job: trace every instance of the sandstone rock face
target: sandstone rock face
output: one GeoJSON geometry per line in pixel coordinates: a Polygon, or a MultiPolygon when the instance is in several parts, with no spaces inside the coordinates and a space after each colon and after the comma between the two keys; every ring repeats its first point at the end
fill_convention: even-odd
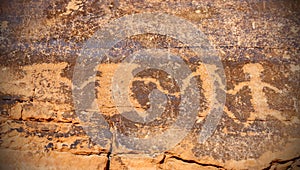
{"type": "Polygon", "coordinates": [[[66,0],[44,1],[40,0],[20,1],[14,0],[1,2],[0,28],[0,169],[152,169],[299,169],[300,163],[300,114],[299,110],[300,92],[300,36],[299,17],[300,5],[298,1],[164,1],[104,1],[66,0]],[[109,46],[104,57],[98,54],[109,46]],[[199,30],[194,34],[189,34],[189,30],[199,30]],[[93,53],[91,58],[85,57],[93,53]],[[107,33],[104,28],[110,28],[107,33]],[[88,105],[81,105],[84,101],[88,105]],[[149,142],[138,143],[143,140],[149,142]]]}

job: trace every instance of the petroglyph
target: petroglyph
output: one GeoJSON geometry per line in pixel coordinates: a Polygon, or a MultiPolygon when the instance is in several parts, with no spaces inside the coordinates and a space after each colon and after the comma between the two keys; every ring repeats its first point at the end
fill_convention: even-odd
{"type": "MultiPolygon", "coordinates": [[[[227,93],[233,95],[237,94],[240,90],[246,86],[250,88],[251,92],[251,104],[252,104],[254,108],[254,112],[251,112],[249,117],[247,119],[248,121],[261,120],[266,120],[268,116],[274,117],[275,118],[283,122],[284,123],[298,123],[299,119],[295,117],[291,120],[287,119],[287,117],[282,112],[272,109],[270,109],[268,104],[267,102],[267,98],[264,92],[263,91],[264,88],[268,88],[274,91],[279,94],[283,92],[277,88],[267,83],[263,82],[261,78],[261,74],[264,70],[263,66],[261,64],[257,63],[249,63],[251,64],[246,64],[243,66],[243,70],[246,75],[250,77],[250,80],[246,82],[242,82],[238,84],[233,88],[235,89],[228,90],[227,93]]],[[[236,119],[236,118],[233,113],[226,108],[225,109],[225,110],[231,118],[236,119]]]]}
{"type": "MultiPolygon", "coordinates": [[[[134,1],[114,0],[110,1],[80,0],[57,0],[53,1],[31,0],[9,0],[1,2],[0,8],[0,141],[0,169],[158,169],[288,169],[299,169],[300,156],[299,149],[300,144],[299,131],[300,105],[299,28],[299,1],[235,1],[231,0],[195,1],[184,0],[180,1],[134,1]],[[84,124],[75,112],[74,104],[72,100],[72,79],[75,63],[87,40],[108,24],[123,17],[147,13],[162,13],[178,17],[191,22],[197,30],[206,35],[208,41],[194,41],[199,32],[183,35],[191,37],[192,41],[175,41],[178,33],[187,31],[193,28],[184,24],[178,24],[174,29],[167,26],[173,23],[179,23],[181,19],[160,21],[152,27],[152,32],[161,28],[167,31],[171,29],[175,32],[168,35],[155,32],[142,34],[143,30],[136,31],[137,26],[141,26],[139,19],[130,20],[121,27],[111,27],[111,30],[128,29],[111,36],[117,39],[126,34],[109,52],[108,58],[96,68],[95,88],[87,92],[96,93],[95,100],[86,100],[93,105],[89,111],[97,111],[97,106],[113,132],[118,132],[130,137],[148,139],[165,132],[174,122],[178,116],[181,92],[176,83],[163,72],[155,71],[144,72],[134,77],[130,83],[128,96],[133,108],[139,111],[144,111],[150,108],[149,95],[155,88],[165,94],[169,100],[166,111],[154,121],[145,124],[129,121],[119,113],[111,92],[112,78],[119,65],[118,59],[122,60],[138,50],[145,49],[164,49],[182,58],[189,66],[191,73],[183,78],[182,89],[189,85],[190,80],[195,79],[198,83],[193,87],[198,87],[200,98],[198,103],[201,107],[192,128],[184,139],[173,148],[156,156],[147,154],[143,155],[135,152],[114,154],[109,147],[102,147],[93,141],[104,141],[104,138],[91,138],[84,129],[84,124]],[[218,74],[218,69],[208,62],[202,62],[192,50],[199,49],[206,49],[205,43],[211,43],[224,66],[227,81],[226,106],[214,133],[203,143],[199,143],[199,134],[214,103],[215,91],[209,69],[213,70],[212,74],[218,74]],[[124,32],[139,34],[131,36],[124,32]]],[[[87,87],[93,83],[93,79],[88,74],[84,82],[79,88],[87,87]]],[[[95,137],[104,124],[103,120],[98,127],[91,129],[95,137]]],[[[93,114],[92,121],[96,122],[98,114],[93,114]]],[[[108,41],[98,37],[105,45],[108,41]]],[[[123,104],[117,107],[128,107],[123,104]]],[[[148,21],[159,16],[155,15],[148,21]]],[[[184,133],[180,127],[179,132],[184,133]]]]}

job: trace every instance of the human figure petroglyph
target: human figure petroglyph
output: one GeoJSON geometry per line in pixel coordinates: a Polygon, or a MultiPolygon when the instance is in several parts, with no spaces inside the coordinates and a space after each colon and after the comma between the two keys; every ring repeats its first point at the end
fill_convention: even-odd
{"type": "MultiPolygon", "coordinates": [[[[254,110],[254,112],[250,112],[250,115],[247,120],[249,121],[258,120],[266,120],[267,115],[268,116],[272,116],[279,120],[284,121],[288,120],[287,119],[281,112],[276,110],[270,109],[268,104],[267,102],[267,98],[263,90],[265,87],[269,88],[273,90],[277,93],[282,93],[282,91],[275,87],[269,84],[262,81],[260,75],[264,70],[263,66],[260,64],[256,63],[252,63],[250,64],[246,64],[243,68],[244,73],[249,74],[250,78],[250,80],[246,82],[242,82],[235,86],[234,89],[230,90],[227,91],[228,94],[236,95],[243,87],[247,86],[250,88],[252,97],[251,100],[250,100],[253,106],[254,110]]],[[[231,118],[235,118],[234,114],[230,112],[226,107],[225,110],[231,118]]],[[[292,120],[295,121],[295,119],[292,120]]]]}

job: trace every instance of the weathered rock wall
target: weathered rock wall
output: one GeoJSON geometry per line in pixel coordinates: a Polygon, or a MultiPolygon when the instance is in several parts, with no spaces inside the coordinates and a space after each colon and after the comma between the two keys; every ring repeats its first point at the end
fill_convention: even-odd
{"type": "MultiPolygon", "coordinates": [[[[298,1],[161,1],[96,1],[66,0],[44,1],[40,0],[22,1],[1,1],[0,16],[1,32],[0,56],[0,168],[6,169],[158,169],[298,169],[300,164],[300,135],[299,131],[300,121],[299,103],[300,99],[300,44],[300,17],[300,5],[298,1]],[[84,130],[82,122],[75,113],[72,95],[72,79],[75,63],[86,42],[98,30],[113,20],[127,15],[146,12],[162,12],[182,18],[196,25],[199,30],[205,34],[221,59],[226,77],[226,100],[222,117],[212,136],[202,144],[197,139],[205,117],[211,108],[211,96],[213,92],[210,86],[211,82],[203,64],[193,64],[195,54],[191,52],[192,46],[184,47],[181,42],[163,35],[143,34],[129,37],[116,45],[112,55],[127,55],[144,48],[167,49],[187,59],[197,79],[201,95],[199,115],[189,134],[175,147],[154,156],[142,154],[126,153],[115,153],[94,143],[84,130]]],[[[125,134],[140,137],[152,136],[165,130],[176,116],[179,98],[174,97],[169,104],[168,111],[163,116],[163,121],[156,123],[144,124],[131,122],[120,115],[111,95],[112,78],[119,63],[107,61],[99,65],[98,70],[96,88],[97,104],[110,126],[125,134]]],[[[146,110],[150,101],[144,98],[155,88],[176,94],[180,89],[171,85],[166,76],[159,72],[153,72],[160,76],[146,79],[133,80],[131,100],[137,109],[146,110]]]]}

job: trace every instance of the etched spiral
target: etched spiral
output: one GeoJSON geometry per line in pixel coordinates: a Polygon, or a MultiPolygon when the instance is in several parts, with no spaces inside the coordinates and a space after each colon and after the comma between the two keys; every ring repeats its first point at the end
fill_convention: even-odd
{"type": "Polygon", "coordinates": [[[166,49],[141,49],[132,53],[124,58],[110,57],[109,52],[117,43],[131,36],[149,33],[167,36],[180,41],[190,48],[205,66],[210,78],[213,92],[210,103],[210,111],[206,118],[199,135],[199,142],[205,142],[208,137],[212,134],[221,116],[225,99],[225,77],[222,65],[218,56],[209,42],[199,30],[192,24],[183,19],[165,14],[155,13],[145,13],[126,16],[118,19],[105,26],[95,33],[93,37],[88,40],[82,50],[81,54],[78,58],[75,67],[73,75],[73,96],[75,109],[76,113],[84,125],[84,129],[94,142],[105,148],[109,148],[116,152],[123,152],[124,148],[128,150],[146,153],[153,153],[165,151],[173,147],[177,144],[186,136],[193,126],[200,111],[200,92],[197,84],[197,80],[186,61],[172,53],[166,49]],[[116,108],[123,117],[133,122],[144,124],[155,121],[167,109],[170,98],[173,97],[178,101],[176,119],[166,130],[161,133],[148,137],[140,138],[127,135],[115,130],[110,126],[102,115],[96,103],[95,86],[95,79],[98,65],[104,62],[104,60],[118,61],[119,65],[114,73],[112,83],[112,94],[116,108]],[[159,72],[164,74],[174,81],[174,85],[180,90],[170,96],[163,88],[158,88],[159,85],[154,83],[153,87],[147,97],[149,101],[149,107],[141,111],[135,108],[130,100],[130,93],[133,80],[137,77],[141,78],[142,72],[159,72]]]}

